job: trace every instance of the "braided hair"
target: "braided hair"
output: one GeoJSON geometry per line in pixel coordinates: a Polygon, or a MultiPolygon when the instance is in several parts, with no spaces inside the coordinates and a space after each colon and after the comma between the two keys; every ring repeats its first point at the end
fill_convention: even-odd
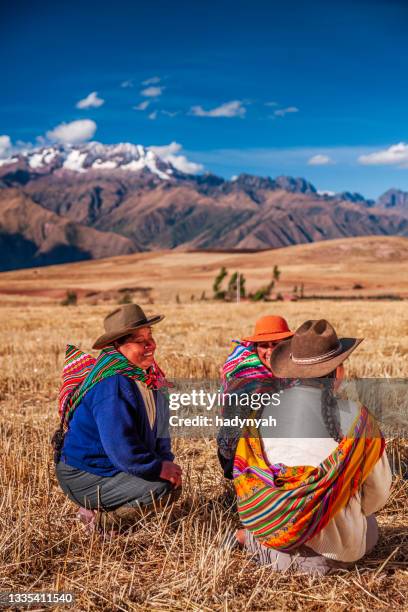
{"type": "Polygon", "coordinates": [[[54,433],[51,440],[51,444],[53,449],[54,455],[54,463],[57,464],[60,460],[66,432],[65,421],[67,411],[68,407],[68,402],[65,402],[62,412],[58,429],[54,433]]]}
{"type": "Polygon", "coordinates": [[[343,437],[340,424],[339,408],[338,405],[337,400],[334,394],[335,370],[319,380],[323,385],[321,397],[321,414],[325,425],[330,437],[338,443],[340,443],[343,437]]]}

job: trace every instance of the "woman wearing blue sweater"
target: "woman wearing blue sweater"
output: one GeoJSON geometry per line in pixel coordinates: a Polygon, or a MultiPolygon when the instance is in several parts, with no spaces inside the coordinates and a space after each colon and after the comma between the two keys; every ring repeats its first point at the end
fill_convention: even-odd
{"type": "Polygon", "coordinates": [[[61,414],[60,438],[57,442],[56,472],[59,483],[65,494],[80,507],[80,518],[85,523],[93,527],[97,510],[110,511],[124,508],[145,509],[167,501],[173,491],[181,487],[181,468],[174,462],[168,430],[168,403],[162,388],[166,385],[163,373],[154,361],[155,344],[151,327],[163,319],[161,315],[148,318],[139,306],[131,304],[119,308],[104,319],[105,332],[92,346],[102,351],[96,360],[72,346],[68,347],[64,375],[64,381],[60,396],[61,414]],[[68,430],[61,436],[64,426],[68,430]]]}

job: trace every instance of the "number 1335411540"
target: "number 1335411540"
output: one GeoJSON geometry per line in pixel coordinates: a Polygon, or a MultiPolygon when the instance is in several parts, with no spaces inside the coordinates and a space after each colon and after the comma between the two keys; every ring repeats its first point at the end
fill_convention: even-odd
{"type": "Polygon", "coordinates": [[[11,606],[28,607],[36,604],[40,604],[43,606],[50,606],[58,604],[61,605],[73,605],[75,601],[75,597],[73,593],[69,592],[2,592],[0,595],[0,606],[11,606]]]}

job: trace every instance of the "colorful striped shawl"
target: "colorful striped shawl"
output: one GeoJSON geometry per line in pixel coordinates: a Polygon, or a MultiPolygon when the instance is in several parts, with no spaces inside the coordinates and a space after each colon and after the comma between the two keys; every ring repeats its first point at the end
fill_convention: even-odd
{"type": "MultiPolygon", "coordinates": [[[[233,340],[230,352],[222,368],[221,379],[221,390],[223,394],[246,394],[250,396],[254,393],[275,393],[283,386],[288,386],[285,381],[275,378],[272,372],[261,361],[256,351],[254,344],[249,342],[233,340]]],[[[221,426],[217,436],[217,441],[220,454],[227,460],[233,459],[242,432],[241,427],[221,426]]],[[[244,419],[249,417],[252,408],[240,408],[234,404],[230,405],[226,401],[221,409],[222,416],[228,419],[237,416],[244,419]]]]}
{"type": "Polygon", "coordinates": [[[102,380],[111,376],[119,374],[127,376],[132,379],[145,383],[149,388],[156,389],[164,387],[168,384],[162,371],[156,362],[146,371],[134,365],[123,355],[112,346],[104,348],[97,359],[83,352],[74,346],[67,344],[62,379],[62,384],[59,395],[59,412],[62,419],[63,417],[67,425],[75,410],[89,390],[102,380]]]}
{"type": "Polygon", "coordinates": [[[236,490],[238,510],[242,523],[263,545],[284,551],[289,551],[308,541],[328,524],[339,510],[346,506],[349,500],[364,481],[384,451],[385,443],[374,417],[361,405],[360,413],[347,435],[328,458],[317,467],[304,466],[289,467],[282,464],[268,465],[263,453],[262,444],[256,429],[248,428],[238,444],[234,464],[234,485],[236,490]]]}
{"type": "Polygon", "coordinates": [[[231,350],[222,368],[222,381],[224,386],[229,383],[231,379],[262,379],[274,377],[272,373],[260,360],[253,343],[241,341],[233,340],[231,350]]]}

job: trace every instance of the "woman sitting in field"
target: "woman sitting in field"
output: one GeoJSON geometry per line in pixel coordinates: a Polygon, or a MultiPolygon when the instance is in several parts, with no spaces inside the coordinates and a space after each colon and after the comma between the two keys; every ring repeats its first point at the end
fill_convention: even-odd
{"type": "Polygon", "coordinates": [[[273,377],[270,360],[273,351],[279,343],[293,336],[294,332],[290,330],[287,321],[282,317],[274,315],[268,315],[262,317],[256,321],[254,333],[250,336],[244,338],[240,341],[234,340],[232,349],[225,362],[222,368],[222,377],[224,385],[233,379],[269,378],[273,377]]]}
{"type": "Polygon", "coordinates": [[[374,513],[383,507],[389,495],[392,475],[384,448],[384,440],[374,418],[365,407],[349,400],[340,400],[334,397],[344,375],[343,363],[362,340],[353,338],[338,338],[334,328],[325,320],[305,322],[295,333],[293,337],[276,348],[271,357],[271,367],[276,376],[297,379],[297,383],[282,392],[280,406],[265,408],[262,416],[274,415],[276,427],[260,427],[259,431],[248,429],[240,439],[234,460],[234,481],[240,518],[245,528],[237,532],[236,539],[262,564],[272,564],[276,570],[285,570],[290,566],[301,571],[325,573],[334,567],[357,561],[373,548],[378,538],[378,528],[374,513]]]}
{"type": "MultiPolygon", "coordinates": [[[[254,333],[250,336],[244,338],[240,341],[233,341],[233,347],[221,370],[222,386],[224,393],[236,393],[273,392],[276,388],[276,380],[270,364],[272,352],[279,344],[293,335],[285,319],[279,316],[267,315],[256,321],[254,333]]],[[[218,457],[226,477],[232,479],[233,462],[236,448],[241,432],[239,428],[232,429],[228,427],[222,427],[217,438],[218,444],[218,457]]],[[[247,411],[241,409],[232,403],[223,407],[223,417],[231,417],[237,415],[243,417],[248,416],[247,411]]]]}
{"type": "Polygon", "coordinates": [[[174,463],[168,431],[168,408],[166,396],[160,391],[167,385],[164,376],[154,359],[156,344],[152,335],[152,327],[165,317],[158,315],[148,318],[139,306],[130,304],[117,309],[104,319],[105,333],[96,340],[92,348],[102,350],[97,360],[71,346],[67,347],[67,353],[60,396],[61,427],[55,438],[57,478],[64,493],[81,508],[79,516],[91,529],[95,523],[96,511],[116,511],[115,517],[133,516],[140,510],[156,507],[173,498],[172,493],[181,486],[181,468],[174,463]],[[65,437],[63,431],[67,427],[65,437]]]}

